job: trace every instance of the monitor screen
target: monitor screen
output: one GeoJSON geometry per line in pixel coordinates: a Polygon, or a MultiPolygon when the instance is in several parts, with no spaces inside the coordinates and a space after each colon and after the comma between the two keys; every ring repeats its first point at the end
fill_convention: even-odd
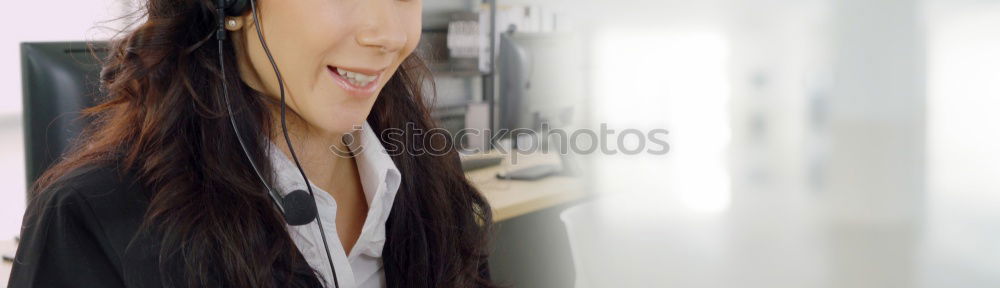
{"type": "Polygon", "coordinates": [[[23,124],[25,144],[26,175],[28,187],[68,149],[73,140],[91,120],[82,118],[81,110],[94,104],[99,95],[101,60],[106,56],[106,44],[97,42],[47,42],[43,43],[21,43],[23,124]]]}

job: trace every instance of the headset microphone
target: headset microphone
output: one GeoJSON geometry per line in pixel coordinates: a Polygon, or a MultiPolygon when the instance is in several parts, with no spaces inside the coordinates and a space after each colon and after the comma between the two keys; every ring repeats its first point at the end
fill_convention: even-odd
{"type": "Polygon", "coordinates": [[[284,209],[284,218],[289,225],[297,226],[311,223],[318,215],[316,203],[310,194],[303,190],[295,190],[281,198],[284,209]]]}
{"type": "Polygon", "coordinates": [[[299,162],[288,134],[285,116],[286,105],[285,100],[284,82],[264,39],[261,30],[254,0],[216,0],[218,19],[216,35],[218,46],[219,61],[223,95],[231,125],[244,154],[258,177],[267,190],[274,203],[284,216],[286,223],[294,226],[303,225],[315,222],[319,230],[332,274],[335,287],[339,287],[339,281],[330,251],[325,231],[318,213],[312,188],[299,162]],[[308,192],[301,190],[295,190],[282,197],[266,182],[252,158],[237,127],[228,94],[227,81],[224,58],[224,41],[225,37],[224,20],[225,16],[243,16],[249,8],[252,12],[256,31],[262,47],[278,79],[281,104],[281,122],[283,135],[294,162],[302,177],[308,192]]]}

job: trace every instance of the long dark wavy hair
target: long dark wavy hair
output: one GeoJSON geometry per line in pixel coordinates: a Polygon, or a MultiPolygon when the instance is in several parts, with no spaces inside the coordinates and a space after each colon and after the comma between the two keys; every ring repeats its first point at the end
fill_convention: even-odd
{"type": "MultiPolygon", "coordinates": [[[[37,194],[51,187],[60,177],[85,166],[115,164],[120,169],[134,171],[152,196],[141,229],[159,236],[160,273],[179,268],[183,279],[165,279],[165,286],[205,286],[215,282],[227,287],[308,287],[317,283],[316,272],[308,266],[288,235],[285,224],[241,150],[230,125],[220,89],[222,81],[227,83],[234,111],[254,162],[273,184],[273,169],[265,151],[271,137],[273,100],[243,83],[237,73],[227,73],[227,79],[221,79],[215,37],[217,18],[212,0],[148,0],[142,12],[145,19],[111,41],[100,80],[106,98],[83,114],[94,120],[61,161],[45,172],[31,189],[37,194]],[[180,267],[168,268],[166,259],[177,259],[180,267]]],[[[403,178],[387,223],[383,259],[386,279],[389,287],[493,287],[485,270],[492,221],[490,208],[478,191],[467,182],[459,165],[455,151],[442,156],[431,153],[396,153],[392,158],[403,178]]],[[[399,138],[407,148],[431,143],[437,147],[453,147],[446,137],[424,138],[404,127],[409,123],[425,131],[435,126],[423,99],[423,86],[429,72],[418,57],[410,55],[382,89],[367,120],[386,146],[383,131],[394,127],[413,134],[399,138]]],[[[237,71],[236,54],[231,40],[224,44],[226,71],[237,71]]]]}

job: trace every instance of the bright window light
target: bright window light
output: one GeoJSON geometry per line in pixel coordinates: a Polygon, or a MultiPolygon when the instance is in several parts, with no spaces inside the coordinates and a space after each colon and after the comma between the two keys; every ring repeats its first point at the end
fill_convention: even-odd
{"type": "Polygon", "coordinates": [[[672,149],[667,156],[645,155],[634,156],[614,155],[599,157],[598,183],[599,193],[613,194],[624,193],[640,193],[654,205],[679,203],[684,208],[701,212],[722,212],[730,206],[730,182],[726,155],[730,139],[728,104],[730,89],[728,70],[729,46],[723,33],[714,31],[674,31],[673,30],[624,28],[599,30],[593,39],[593,54],[594,66],[591,83],[595,104],[592,113],[598,121],[608,123],[609,127],[648,129],[665,128],[671,131],[667,139],[672,149]]]}

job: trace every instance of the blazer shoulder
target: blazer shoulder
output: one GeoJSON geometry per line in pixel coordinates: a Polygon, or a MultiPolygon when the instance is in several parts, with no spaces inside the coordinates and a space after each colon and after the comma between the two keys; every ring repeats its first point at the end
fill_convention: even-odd
{"type": "MultiPolygon", "coordinates": [[[[134,171],[119,166],[113,163],[98,163],[75,168],[69,171],[54,181],[46,191],[41,191],[41,193],[77,193],[81,196],[89,198],[105,196],[109,194],[133,192],[145,192],[137,175],[134,171]]],[[[144,197],[148,198],[148,193],[142,193],[144,197]]]]}
{"type": "Polygon", "coordinates": [[[57,205],[65,199],[75,199],[86,204],[87,212],[95,218],[109,238],[113,240],[120,238],[132,238],[142,221],[148,208],[151,194],[134,171],[123,168],[113,163],[101,163],[81,167],[71,170],[54,182],[50,189],[40,192],[55,194],[46,196],[51,199],[48,203],[57,205]]]}
{"type": "Polygon", "coordinates": [[[86,283],[94,287],[121,287],[123,283],[120,277],[124,267],[122,260],[128,243],[134,236],[145,209],[141,197],[134,196],[139,189],[130,188],[129,183],[134,182],[134,178],[116,171],[115,167],[99,166],[89,166],[70,170],[48,186],[34,194],[26,211],[21,230],[22,241],[18,248],[10,282],[11,287],[68,287],[86,283]]]}
{"type": "Polygon", "coordinates": [[[121,256],[125,254],[130,244],[137,236],[149,205],[150,190],[142,185],[135,173],[113,164],[94,164],[73,169],[57,179],[47,188],[38,193],[26,214],[26,221],[29,214],[35,214],[64,217],[71,215],[78,217],[77,221],[88,223],[96,237],[105,241],[110,254],[121,256]]]}

